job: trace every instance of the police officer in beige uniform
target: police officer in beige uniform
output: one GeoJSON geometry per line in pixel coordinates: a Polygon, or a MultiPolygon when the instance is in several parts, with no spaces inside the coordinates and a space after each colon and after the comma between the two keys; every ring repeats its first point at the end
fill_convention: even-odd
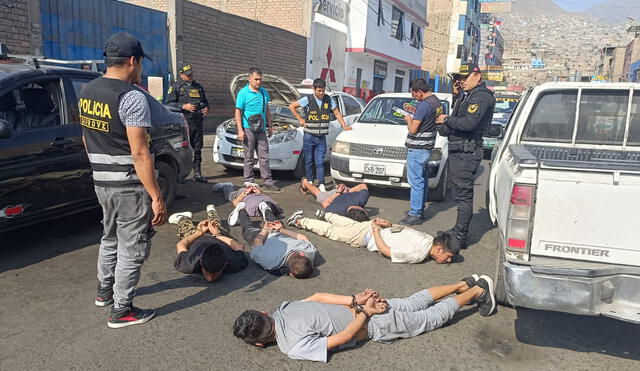
{"type": "Polygon", "coordinates": [[[474,177],[476,173],[484,154],[482,146],[484,130],[492,119],[495,103],[493,92],[487,88],[482,80],[482,74],[477,65],[469,63],[461,65],[456,77],[459,77],[464,92],[454,106],[451,116],[441,115],[435,118],[439,133],[444,136],[448,136],[449,170],[453,188],[454,199],[457,206],[457,219],[456,224],[451,230],[444,232],[450,235],[450,243],[455,244],[454,248],[466,248],[468,231],[473,212],[474,177]]]}
{"type": "Polygon", "coordinates": [[[209,105],[203,86],[193,79],[193,70],[191,64],[182,64],[179,71],[181,81],[176,81],[169,89],[166,103],[177,108],[181,109],[189,124],[190,138],[191,145],[194,151],[194,159],[193,166],[194,172],[193,179],[198,182],[207,183],[207,179],[202,176],[201,169],[201,165],[202,159],[201,152],[203,145],[203,121],[209,110],[209,105]]]}
{"type": "Polygon", "coordinates": [[[133,301],[142,265],[150,253],[150,240],[154,232],[152,226],[163,224],[167,219],[167,212],[157,180],[150,145],[151,114],[147,99],[153,99],[132,84],[140,80],[143,58],[147,58],[139,41],[132,35],[125,33],[116,33],[107,40],[104,54],[108,72],[84,86],[79,95],[80,120],[86,149],[92,169],[96,195],[103,211],[103,233],[98,255],[98,293],[94,304],[104,307],[114,303],[107,324],[113,329],[146,322],[155,316],[154,310],[134,308],[133,301]]]}

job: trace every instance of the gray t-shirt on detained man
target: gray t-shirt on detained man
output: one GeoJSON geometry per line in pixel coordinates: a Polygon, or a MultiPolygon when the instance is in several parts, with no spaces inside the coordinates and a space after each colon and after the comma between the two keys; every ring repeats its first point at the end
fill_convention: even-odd
{"type": "Polygon", "coordinates": [[[265,240],[263,245],[253,248],[250,252],[250,256],[252,260],[266,270],[275,270],[284,266],[289,255],[294,252],[302,252],[311,262],[315,266],[314,262],[317,253],[317,249],[311,242],[297,239],[290,237],[278,232],[271,232],[265,240]]]}
{"type": "MultiPolygon", "coordinates": [[[[327,337],[338,333],[346,328],[350,322],[355,319],[348,307],[341,305],[327,304],[309,301],[296,301],[294,302],[283,302],[272,314],[275,324],[277,344],[281,351],[291,358],[296,359],[327,362],[327,337]]],[[[356,343],[355,338],[338,348],[341,349],[354,347],[356,343]]]]}

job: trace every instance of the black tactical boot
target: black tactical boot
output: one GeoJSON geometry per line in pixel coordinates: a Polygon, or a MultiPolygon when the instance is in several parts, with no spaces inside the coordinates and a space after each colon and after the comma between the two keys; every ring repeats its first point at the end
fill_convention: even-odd
{"type": "Polygon", "coordinates": [[[203,183],[207,183],[208,181],[207,179],[203,177],[201,171],[199,167],[198,168],[194,168],[193,180],[199,182],[203,183]]]}

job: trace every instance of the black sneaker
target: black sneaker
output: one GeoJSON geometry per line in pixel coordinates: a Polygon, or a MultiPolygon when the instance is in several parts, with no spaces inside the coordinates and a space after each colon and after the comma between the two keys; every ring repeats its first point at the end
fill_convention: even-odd
{"type": "Polygon", "coordinates": [[[265,184],[262,188],[265,192],[274,193],[282,193],[282,190],[278,187],[272,184],[265,184]]]}
{"type": "MultiPolygon", "coordinates": [[[[471,275],[471,276],[463,278],[461,281],[465,282],[469,289],[470,289],[475,286],[476,286],[478,279],[479,281],[479,276],[476,274],[471,275]]],[[[478,303],[478,299],[476,298],[467,303],[467,305],[474,305],[478,303]]]]}
{"type": "Polygon", "coordinates": [[[100,307],[104,307],[109,305],[114,302],[113,301],[113,289],[111,288],[102,288],[98,285],[97,295],[95,301],[95,305],[100,307]]]}
{"type": "Polygon", "coordinates": [[[409,215],[404,218],[397,223],[399,224],[409,226],[422,224],[423,223],[423,219],[418,216],[409,215]]]}
{"type": "Polygon", "coordinates": [[[320,220],[325,220],[325,211],[321,209],[317,209],[315,212],[315,216],[320,220]]]}
{"type": "Polygon", "coordinates": [[[149,321],[155,316],[155,312],[151,309],[142,309],[132,306],[121,308],[113,308],[108,319],[108,327],[113,328],[120,328],[132,325],[141,324],[149,321]]]}
{"type": "Polygon", "coordinates": [[[478,280],[479,280],[479,276],[477,274],[473,274],[472,276],[466,277],[461,280],[462,281],[466,283],[469,289],[476,285],[478,280]]]}
{"type": "Polygon", "coordinates": [[[194,171],[193,176],[193,180],[199,182],[204,183],[208,183],[208,180],[202,176],[201,170],[199,168],[195,168],[194,171]]]}
{"type": "Polygon", "coordinates": [[[292,213],[292,214],[286,221],[289,226],[297,226],[296,222],[304,217],[303,210],[297,210],[292,213]]]}
{"type": "Polygon", "coordinates": [[[493,280],[489,277],[485,275],[481,275],[479,280],[475,284],[480,287],[484,290],[484,293],[477,299],[479,312],[481,316],[488,316],[494,313],[496,309],[496,302],[494,292],[494,285],[493,280]]]}

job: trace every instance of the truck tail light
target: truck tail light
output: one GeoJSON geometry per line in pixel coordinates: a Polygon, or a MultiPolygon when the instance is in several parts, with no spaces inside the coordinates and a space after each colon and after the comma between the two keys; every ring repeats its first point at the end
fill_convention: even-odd
{"type": "Polygon", "coordinates": [[[507,249],[511,251],[528,253],[529,249],[530,237],[531,217],[534,201],[534,186],[528,185],[523,185],[515,184],[512,189],[509,208],[505,238],[505,245],[507,249]]]}

